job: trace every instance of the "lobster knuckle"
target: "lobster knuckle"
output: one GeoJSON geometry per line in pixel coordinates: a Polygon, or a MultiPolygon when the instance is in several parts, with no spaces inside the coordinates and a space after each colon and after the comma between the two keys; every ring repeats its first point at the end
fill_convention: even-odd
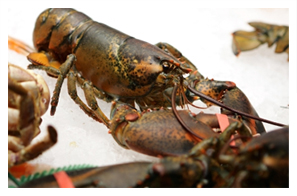
{"type": "Polygon", "coordinates": [[[218,81],[211,79],[212,80],[206,79],[201,79],[197,84],[196,82],[195,89],[200,92],[216,100],[220,100],[226,90],[228,90],[232,89],[236,87],[236,85],[234,82],[226,81],[218,81]]]}
{"type": "Polygon", "coordinates": [[[129,113],[131,114],[126,114],[125,116],[125,120],[128,121],[133,122],[137,120],[138,120],[139,116],[137,113],[129,113]]]}

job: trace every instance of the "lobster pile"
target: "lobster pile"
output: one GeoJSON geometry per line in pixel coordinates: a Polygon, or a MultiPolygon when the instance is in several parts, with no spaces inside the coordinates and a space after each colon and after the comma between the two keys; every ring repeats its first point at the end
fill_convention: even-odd
{"type": "MultiPolygon", "coordinates": [[[[288,187],[288,126],[279,130],[267,133],[262,123],[265,122],[280,126],[284,125],[260,118],[244,93],[232,81],[218,81],[204,77],[191,62],[172,46],[166,43],[150,44],[132,37],[105,25],[94,21],[84,14],[72,9],[46,9],[37,19],[33,35],[33,41],[37,52],[30,52],[27,59],[32,63],[27,68],[45,70],[47,74],[57,79],[51,102],[51,115],[55,114],[58,105],[61,88],[65,78],[67,77],[68,93],[71,97],[87,115],[106,126],[117,143],[121,146],[151,156],[162,157],[158,163],[144,162],[131,163],[95,168],[89,168],[61,173],[70,183],[72,187],[257,187],[288,187]],[[208,106],[217,105],[221,107],[221,114],[193,113],[187,109],[177,110],[176,105],[184,108],[199,99],[208,106]],[[102,112],[96,98],[112,103],[110,119],[102,112]],[[84,90],[86,105],[77,94],[77,84],[84,90]],[[285,181],[272,181],[272,179],[285,178],[285,181]],[[123,182],[119,179],[130,179],[123,182]]],[[[58,181],[60,174],[54,174],[19,185],[21,187],[66,187],[58,181]]],[[[19,44],[13,40],[11,44],[19,44]]]]}

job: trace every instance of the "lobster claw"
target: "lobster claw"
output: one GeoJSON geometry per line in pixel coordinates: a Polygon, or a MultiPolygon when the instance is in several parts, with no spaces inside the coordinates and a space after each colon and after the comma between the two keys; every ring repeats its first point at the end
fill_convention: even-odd
{"type": "Polygon", "coordinates": [[[241,51],[246,51],[251,50],[256,48],[262,44],[267,43],[269,48],[270,47],[275,43],[276,43],[275,53],[280,53],[285,52],[289,54],[289,27],[287,26],[283,26],[273,25],[265,23],[259,22],[250,22],[249,25],[255,28],[255,31],[249,32],[240,30],[233,33],[232,34],[233,38],[232,45],[232,49],[233,53],[237,56],[239,55],[241,51]]]}
{"type": "MultiPolygon", "coordinates": [[[[194,83],[194,90],[190,85],[188,89],[195,94],[199,96],[202,101],[209,106],[212,105],[216,105],[221,106],[221,113],[229,116],[233,116],[242,115],[243,121],[250,130],[253,135],[259,133],[264,133],[265,129],[262,123],[259,119],[260,119],[257,113],[244,93],[237,87],[235,83],[227,81],[219,81],[206,79],[202,79],[194,83]]],[[[265,121],[271,123],[275,122],[265,121]]],[[[266,119],[261,119],[262,120],[266,119]]]]}
{"type": "MultiPolygon", "coordinates": [[[[245,113],[250,114],[256,117],[259,117],[256,111],[244,93],[237,87],[234,88],[225,92],[224,96],[221,100],[225,105],[237,110],[241,111],[245,113]]],[[[256,120],[243,116],[242,117],[243,123],[247,125],[251,131],[252,134],[254,135],[258,133],[262,134],[262,133],[266,132],[262,122],[258,120],[256,120]]],[[[221,112],[222,114],[231,115],[235,115],[235,113],[230,111],[223,108],[221,108],[221,112]]]]}
{"type": "Polygon", "coordinates": [[[140,113],[134,108],[125,103],[113,103],[113,107],[111,113],[111,121],[110,132],[118,144],[124,148],[128,148],[141,153],[153,156],[173,156],[185,154],[196,144],[204,138],[217,137],[218,133],[214,132],[209,125],[196,119],[189,111],[183,110],[177,110],[178,114],[191,130],[192,133],[188,132],[180,123],[176,118],[172,110],[167,109],[153,110],[146,110],[140,113]]]}
{"type": "Polygon", "coordinates": [[[237,56],[242,52],[240,51],[246,51],[254,49],[258,47],[262,44],[261,39],[262,38],[258,39],[258,34],[259,33],[255,32],[239,31],[235,31],[237,32],[232,33],[233,38],[232,43],[232,49],[233,53],[237,56]]]}
{"type": "MultiPolygon", "coordinates": [[[[287,31],[287,28],[283,26],[271,25],[265,23],[259,22],[250,22],[249,25],[250,25],[256,29],[256,31],[261,33],[258,37],[259,40],[264,40],[261,42],[267,42],[269,47],[270,47],[280,38],[284,36],[287,31]],[[266,36],[264,37],[265,34],[269,35],[266,38],[266,36]]],[[[283,52],[282,50],[281,52],[283,52]]]]}

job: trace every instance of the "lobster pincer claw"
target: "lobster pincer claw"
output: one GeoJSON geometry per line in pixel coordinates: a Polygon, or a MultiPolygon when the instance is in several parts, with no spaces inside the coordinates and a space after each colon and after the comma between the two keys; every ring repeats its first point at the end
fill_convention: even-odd
{"type": "MultiPolygon", "coordinates": [[[[240,115],[246,125],[250,129],[252,134],[262,133],[266,132],[264,127],[261,121],[256,119],[260,119],[257,113],[247,97],[236,85],[235,83],[228,81],[220,81],[205,79],[194,82],[194,88],[196,92],[192,93],[200,93],[200,100],[208,106],[217,105],[221,107],[221,113],[227,115],[231,117],[236,118],[240,115]],[[209,98],[213,101],[208,101],[207,98],[209,98]],[[201,93],[206,96],[201,97],[201,93]],[[250,118],[252,116],[255,118],[250,118]],[[239,112],[237,113],[233,111],[239,112]]],[[[190,86],[190,91],[192,91],[190,86]]]]}
{"type": "Polygon", "coordinates": [[[255,28],[255,30],[251,32],[239,30],[232,33],[233,39],[232,43],[232,47],[233,53],[237,56],[239,55],[241,51],[246,51],[254,49],[265,43],[267,43],[269,48],[270,47],[275,43],[276,43],[275,53],[280,53],[285,52],[289,54],[289,27],[287,26],[281,26],[269,24],[261,22],[250,22],[249,25],[255,28]]]}
{"type": "Polygon", "coordinates": [[[172,110],[167,109],[153,110],[147,110],[140,113],[134,108],[125,103],[115,103],[111,112],[111,121],[110,132],[116,141],[120,146],[134,150],[138,152],[153,156],[175,156],[185,154],[197,143],[205,138],[216,137],[219,133],[214,132],[212,128],[208,125],[195,119],[193,115],[188,110],[179,110],[177,111],[179,115],[187,124],[187,126],[191,128],[192,134],[184,128],[176,118],[172,110]]]}
{"type": "MultiPolygon", "coordinates": [[[[259,116],[247,97],[246,96],[238,87],[232,89],[225,92],[224,96],[221,100],[222,103],[234,109],[241,111],[245,113],[250,114],[256,117],[260,117],[259,116]]],[[[250,129],[252,134],[254,135],[258,133],[262,134],[266,132],[262,122],[258,120],[256,120],[243,116],[242,117],[243,123],[247,125],[250,129]]],[[[230,111],[223,108],[221,108],[221,113],[232,116],[236,115],[235,113],[230,111]]]]}

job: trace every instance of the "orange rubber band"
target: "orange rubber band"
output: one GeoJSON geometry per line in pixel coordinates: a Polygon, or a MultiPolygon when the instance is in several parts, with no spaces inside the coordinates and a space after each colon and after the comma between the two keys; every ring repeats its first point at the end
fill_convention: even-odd
{"type": "MultiPolygon", "coordinates": [[[[228,117],[227,115],[223,114],[216,113],[217,118],[219,123],[220,128],[222,132],[229,126],[229,122],[228,117]]],[[[234,145],[235,145],[235,141],[233,141],[229,144],[234,145]]],[[[233,134],[231,137],[232,140],[233,136],[233,134]]]]}
{"type": "Polygon", "coordinates": [[[216,114],[219,124],[220,128],[222,132],[229,126],[229,121],[227,115],[223,114],[216,113],[218,114],[216,114]]]}
{"type": "Polygon", "coordinates": [[[62,188],[75,188],[75,187],[72,182],[70,178],[65,171],[61,171],[53,174],[57,182],[59,187],[62,188]]]}

